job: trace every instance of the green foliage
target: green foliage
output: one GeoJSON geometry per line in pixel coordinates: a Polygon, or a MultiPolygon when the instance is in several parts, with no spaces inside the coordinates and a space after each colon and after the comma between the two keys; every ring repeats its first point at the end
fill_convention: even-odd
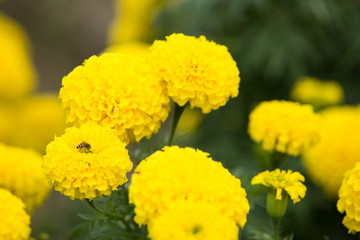
{"type": "Polygon", "coordinates": [[[133,221],[134,213],[134,206],[128,203],[128,191],[126,187],[122,187],[117,191],[113,192],[112,195],[101,198],[94,199],[93,201],[87,201],[94,211],[90,213],[78,213],[78,216],[84,220],[84,223],[80,224],[69,231],[69,235],[70,239],[76,239],[80,240],[82,239],[93,240],[102,239],[106,240],[117,239],[127,239],[136,240],[147,239],[147,233],[145,228],[141,228],[133,221]]]}

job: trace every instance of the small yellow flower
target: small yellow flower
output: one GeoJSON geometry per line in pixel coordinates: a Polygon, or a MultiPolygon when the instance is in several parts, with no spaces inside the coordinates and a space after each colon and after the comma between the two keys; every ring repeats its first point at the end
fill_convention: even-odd
{"type": "Polygon", "coordinates": [[[85,61],[83,66],[79,66],[73,70],[70,74],[63,78],[63,86],[60,90],[60,98],[68,112],[67,122],[73,123],[78,126],[87,122],[92,121],[109,128],[114,128],[121,140],[127,143],[130,141],[139,141],[144,137],[150,138],[152,134],[158,131],[162,122],[167,118],[170,108],[170,100],[166,93],[164,82],[156,75],[144,61],[135,57],[123,54],[115,54],[105,53],[99,57],[93,56],[85,61]]]}
{"type": "Polygon", "coordinates": [[[297,203],[303,198],[304,198],[306,193],[306,189],[305,185],[301,182],[305,181],[305,177],[298,172],[293,172],[290,170],[286,171],[284,170],[276,169],[270,172],[268,170],[260,173],[253,178],[251,182],[252,185],[257,184],[261,184],[272,189],[276,189],[276,199],[281,201],[282,197],[282,191],[285,190],[293,201],[293,203],[297,203]]]}
{"type": "Polygon", "coordinates": [[[8,190],[0,188],[0,215],[2,216],[0,222],[0,239],[7,240],[28,240],[31,231],[30,226],[30,217],[28,213],[26,213],[24,203],[17,197],[11,194],[8,190]]]}
{"type": "Polygon", "coordinates": [[[176,201],[169,209],[159,216],[151,220],[148,227],[149,237],[153,240],[201,240],[238,240],[238,228],[235,222],[228,217],[222,214],[218,208],[210,203],[205,201],[176,201]]]}
{"type": "Polygon", "coordinates": [[[337,208],[339,212],[346,214],[343,220],[343,224],[349,229],[349,233],[355,234],[356,232],[360,232],[360,163],[357,163],[353,169],[349,170],[345,173],[343,181],[339,190],[339,199],[337,203],[337,208]]]}
{"type": "Polygon", "coordinates": [[[113,130],[92,123],[88,123],[79,128],[73,127],[66,129],[65,134],[60,137],[55,137],[54,141],[47,146],[46,153],[43,160],[43,167],[47,175],[51,182],[55,186],[55,190],[59,191],[73,199],[82,199],[86,198],[90,200],[96,197],[100,197],[103,195],[110,195],[112,191],[116,190],[118,186],[124,184],[127,180],[126,173],[132,169],[132,163],[130,159],[124,143],[119,140],[113,130]]]}
{"type": "Polygon", "coordinates": [[[208,113],[226,104],[230,97],[235,98],[238,94],[238,90],[240,81],[239,72],[237,65],[228,51],[226,47],[207,40],[204,35],[198,38],[181,34],[173,34],[167,37],[165,41],[156,40],[150,48],[150,61],[157,72],[167,83],[168,94],[178,105],[182,106],[189,102],[192,108],[197,107],[202,109],[203,113],[208,113]]]}
{"type": "Polygon", "coordinates": [[[0,80],[0,99],[5,99],[10,100],[23,97],[31,93],[34,87],[36,79],[36,75],[32,63],[30,55],[28,39],[23,29],[18,24],[8,17],[0,13],[0,80]]]}
{"type": "Polygon", "coordinates": [[[135,221],[140,224],[148,224],[149,221],[159,215],[171,206],[175,200],[193,200],[197,201],[202,200],[211,204],[219,208],[222,214],[229,217],[242,227],[245,225],[248,212],[249,212],[249,204],[247,199],[245,190],[241,187],[241,181],[233,176],[224,168],[220,162],[215,162],[208,156],[209,154],[201,151],[189,148],[180,148],[176,146],[164,147],[162,151],[158,151],[153,154],[141,162],[137,167],[132,177],[132,182],[129,188],[129,202],[135,204],[135,221]]]}
{"type": "Polygon", "coordinates": [[[342,103],[344,100],[344,94],[343,90],[341,86],[338,82],[334,81],[325,81],[312,77],[300,77],[294,85],[291,91],[291,98],[296,101],[298,101],[302,103],[306,103],[311,104],[317,107],[322,107],[330,105],[334,105],[342,103]]]}
{"type": "Polygon", "coordinates": [[[311,105],[302,105],[298,103],[287,101],[274,100],[262,102],[250,113],[248,132],[250,136],[255,142],[260,143],[261,141],[263,149],[270,151],[275,151],[285,153],[296,156],[300,154],[305,149],[313,144],[317,140],[318,136],[319,116],[315,114],[311,105]]]}
{"type": "Polygon", "coordinates": [[[18,197],[26,204],[26,208],[29,213],[33,212],[34,208],[40,206],[47,197],[51,189],[51,187],[48,182],[41,166],[42,160],[42,156],[37,152],[31,149],[27,149],[0,144],[0,188],[6,188],[18,197]]]}
{"type": "Polygon", "coordinates": [[[319,141],[310,148],[305,151],[302,157],[307,173],[313,182],[317,185],[331,198],[337,197],[338,191],[342,181],[345,171],[352,169],[355,165],[355,163],[360,161],[360,107],[350,106],[342,106],[340,107],[332,107],[320,112],[321,120],[319,128],[319,141]]]}

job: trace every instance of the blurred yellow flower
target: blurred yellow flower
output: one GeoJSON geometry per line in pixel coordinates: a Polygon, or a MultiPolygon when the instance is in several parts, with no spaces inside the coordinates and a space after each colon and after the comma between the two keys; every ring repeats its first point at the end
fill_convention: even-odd
{"type": "Polygon", "coordinates": [[[182,114],[180,119],[178,123],[176,131],[181,135],[181,134],[185,134],[190,133],[196,130],[203,121],[204,117],[204,114],[198,109],[191,109],[190,107],[186,107],[182,114]]]}
{"type": "Polygon", "coordinates": [[[349,233],[353,233],[360,232],[360,163],[358,162],[353,169],[349,170],[345,173],[341,186],[338,193],[339,199],[337,203],[337,208],[339,212],[346,214],[343,220],[343,224],[349,229],[349,233]]]}
{"type": "Polygon", "coordinates": [[[282,192],[284,189],[293,201],[293,203],[297,203],[303,198],[305,197],[306,191],[306,186],[301,182],[305,182],[305,177],[298,172],[293,172],[290,170],[285,171],[285,170],[276,169],[270,172],[267,170],[260,173],[253,178],[251,182],[252,185],[257,184],[261,184],[272,189],[276,190],[276,199],[281,201],[282,197],[282,192]]]}
{"type": "Polygon", "coordinates": [[[342,103],[344,100],[344,94],[343,90],[341,86],[338,82],[334,81],[325,81],[312,77],[300,77],[294,85],[291,91],[290,97],[294,100],[302,103],[306,103],[311,104],[317,107],[322,107],[330,105],[334,105],[342,103]]]}
{"type": "Polygon", "coordinates": [[[314,183],[321,187],[326,194],[330,197],[336,197],[345,172],[354,167],[356,162],[360,161],[360,107],[343,106],[341,107],[333,107],[321,112],[321,123],[319,127],[319,141],[304,153],[303,158],[307,173],[314,183]]]}
{"type": "Polygon", "coordinates": [[[146,58],[149,53],[149,47],[152,45],[142,42],[136,41],[132,41],[130,42],[120,43],[109,46],[104,52],[109,53],[121,53],[137,57],[142,58],[146,58]]]}
{"type": "Polygon", "coordinates": [[[208,113],[226,104],[230,97],[235,98],[238,94],[238,90],[240,81],[239,72],[237,65],[226,47],[207,40],[203,35],[198,38],[181,34],[173,34],[166,37],[166,41],[156,40],[150,48],[150,60],[155,70],[167,83],[168,94],[178,105],[182,106],[189,102],[192,108],[197,107],[201,108],[204,113],[208,113]]]}
{"type": "Polygon", "coordinates": [[[174,1],[176,0],[115,0],[115,17],[113,21],[110,29],[108,38],[110,43],[112,44],[129,41],[147,41],[152,40],[155,34],[151,26],[152,21],[164,3],[174,1]]]}
{"type": "Polygon", "coordinates": [[[30,218],[29,214],[24,210],[25,206],[23,202],[17,197],[11,194],[8,190],[0,188],[0,212],[1,216],[0,223],[0,239],[5,240],[28,240],[31,231],[30,226],[30,218]]]}
{"type": "Polygon", "coordinates": [[[135,204],[135,220],[139,225],[148,224],[150,220],[160,215],[168,209],[177,200],[189,200],[209,202],[220,210],[221,214],[230,218],[242,227],[245,225],[249,208],[249,204],[247,199],[245,190],[241,187],[241,181],[233,176],[224,168],[220,162],[215,162],[204,152],[190,148],[180,148],[177,146],[172,146],[156,152],[141,162],[137,167],[132,177],[132,182],[129,188],[129,202],[135,204]]]}
{"type": "Polygon", "coordinates": [[[285,153],[296,156],[300,154],[304,149],[308,147],[316,141],[318,136],[319,118],[317,114],[315,114],[311,105],[301,105],[298,103],[287,101],[274,100],[262,102],[250,113],[249,120],[248,132],[253,141],[261,143],[264,150],[271,151],[275,151],[285,153]]]}
{"type": "Polygon", "coordinates": [[[85,123],[91,121],[110,128],[114,128],[121,139],[127,143],[131,141],[139,141],[144,137],[150,138],[152,134],[158,131],[163,121],[167,118],[170,108],[170,101],[167,95],[164,82],[153,72],[145,61],[129,55],[105,53],[99,57],[93,56],[84,62],[84,65],[76,67],[72,72],[63,78],[63,86],[60,90],[60,98],[68,112],[67,121],[78,126],[85,123]]]}
{"type": "Polygon", "coordinates": [[[212,240],[238,240],[238,228],[235,222],[227,216],[222,214],[218,208],[210,203],[205,201],[185,201],[183,200],[174,202],[172,206],[168,210],[164,211],[161,215],[151,220],[148,227],[149,234],[148,236],[153,240],[212,240]]]}
{"type": "Polygon", "coordinates": [[[14,123],[16,119],[14,119],[14,115],[15,115],[17,109],[11,104],[5,103],[1,103],[0,106],[0,142],[6,143],[10,143],[12,136],[16,130],[16,126],[14,123]]]}
{"type": "Polygon", "coordinates": [[[15,125],[10,142],[13,145],[24,147],[29,147],[34,149],[41,153],[45,153],[46,145],[53,139],[54,135],[59,135],[63,134],[66,127],[65,111],[61,108],[61,101],[53,94],[42,94],[40,95],[35,95],[18,104],[16,111],[14,114],[14,120],[13,124],[15,125]]]}
{"type": "Polygon", "coordinates": [[[36,78],[34,69],[31,60],[29,49],[29,43],[26,35],[23,29],[14,21],[0,12],[0,73],[0,99],[5,100],[3,99],[11,100],[22,97],[29,94],[33,90],[36,78]]]}
{"type": "Polygon", "coordinates": [[[40,206],[47,197],[51,189],[51,187],[48,182],[41,166],[42,160],[42,156],[37,152],[31,149],[27,149],[0,144],[0,187],[7,189],[20,198],[26,205],[26,209],[31,214],[36,207],[40,206]]]}
{"type": "Polygon", "coordinates": [[[132,169],[132,164],[124,143],[119,140],[114,130],[91,123],[87,123],[78,128],[75,127],[67,128],[64,135],[57,137],[47,146],[46,153],[43,160],[43,167],[52,184],[54,184],[55,190],[59,191],[72,199],[82,199],[86,198],[90,200],[96,197],[100,197],[103,195],[110,195],[112,191],[116,190],[118,186],[124,184],[127,180],[126,173],[132,169]]]}

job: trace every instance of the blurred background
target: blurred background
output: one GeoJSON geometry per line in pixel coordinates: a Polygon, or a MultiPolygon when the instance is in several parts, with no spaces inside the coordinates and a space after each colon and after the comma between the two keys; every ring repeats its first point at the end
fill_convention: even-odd
{"type": "MultiPolygon", "coordinates": [[[[278,99],[289,99],[290,91],[296,80],[302,76],[313,76],[320,79],[337,81],[343,88],[345,95],[344,104],[360,104],[360,2],[356,0],[302,0],[295,1],[273,0],[86,0],[1,0],[0,5],[0,12],[11,18],[19,24],[27,34],[30,45],[31,58],[33,62],[37,80],[34,93],[53,93],[57,95],[61,85],[61,79],[90,56],[99,54],[111,45],[135,41],[150,44],[156,39],[162,39],[174,32],[197,36],[204,35],[209,39],[227,46],[239,67],[241,80],[238,97],[229,101],[226,106],[205,116],[195,113],[198,124],[189,128],[188,133],[179,137],[177,144],[197,147],[209,153],[215,160],[220,161],[248,187],[250,180],[260,169],[254,159],[254,146],[247,133],[248,114],[259,101],[278,99]]],[[[307,181],[309,200],[305,199],[301,206],[291,206],[287,228],[295,233],[295,239],[352,239],[341,223],[342,215],[336,211],[336,200],[326,198],[317,187],[307,181]]],[[[32,219],[33,237],[45,232],[53,239],[66,239],[66,232],[75,224],[81,222],[75,212],[88,211],[86,204],[79,201],[72,201],[54,191],[41,208],[36,209],[32,219]]],[[[290,158],[286,163],[292,169],[304,172],[304,168],[298,158],[290,158]]],[[[260,222],[261,214],[249,216],[249,222],[260,222]]],[[[243,237],[247,239],[246,230],[243,237]]]]}

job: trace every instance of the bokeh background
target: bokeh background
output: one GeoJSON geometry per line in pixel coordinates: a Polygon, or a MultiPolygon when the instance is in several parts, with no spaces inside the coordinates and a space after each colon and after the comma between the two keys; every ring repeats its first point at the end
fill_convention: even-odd
{"type": "MultiPolygon", "coordinates": [[[[99,54],[112,44],[130,41],[142,41],[150,44],[156,39],[161,39],[175,32],[196,36],[204,35],[209,39],[228,47],[239,67],[241,80],[238,97],[229,101],[227,105],[200,118],[202,123],[194,132],[178,138],[178,144],[196,147],[210,153],[215,160],[220,161],[234,174],[242,179],[245,188],[250,189],[249,184],[250,180],[260,169],[254,158],[254,146],[247,133],[248,114],[259,101],[278,99],[289,99],[290,89],[299,76],[314,76],[322,79],[338,81],[345,91],[345,104],[360,104],[360,2],[356,0],[301,0],[296,1],[272,0],[118,0],[31,0],[3,0],[0,4],[0,11],[17,21],[27,33],[31,43],[31,52],[38,78],[36,92],[52,92],[57,94],[61,86],[61,79],[90,56],[99,54]]],[[[320,190],[310,182],[306,182],[308,193],[301,205],[290,206],[290,211],[284,223],[286,228],[295,233],[295,239],[349,239],[353,238],[341,224],[342,216],[336,209],[336,201],[323,195],[320,190]]],[[[53,239],[66,239],[66,232],[76,224],[82,222],[75,213],[90,211],[84,202],[72,201],[54,191],[44,205],[36,210],[32,218],[33,235],[37,236],[44,231],[53,239]]],[[[304,168],[298,158],[289,158],[284,164],[292,169],[304,172],[304,168]]],[[[259,223],[264,220],[261,214],[256,212],[249,217],[249,223],[259,223]]],[[[242,238],[247,239],[246,230],[242,238]]]]}

